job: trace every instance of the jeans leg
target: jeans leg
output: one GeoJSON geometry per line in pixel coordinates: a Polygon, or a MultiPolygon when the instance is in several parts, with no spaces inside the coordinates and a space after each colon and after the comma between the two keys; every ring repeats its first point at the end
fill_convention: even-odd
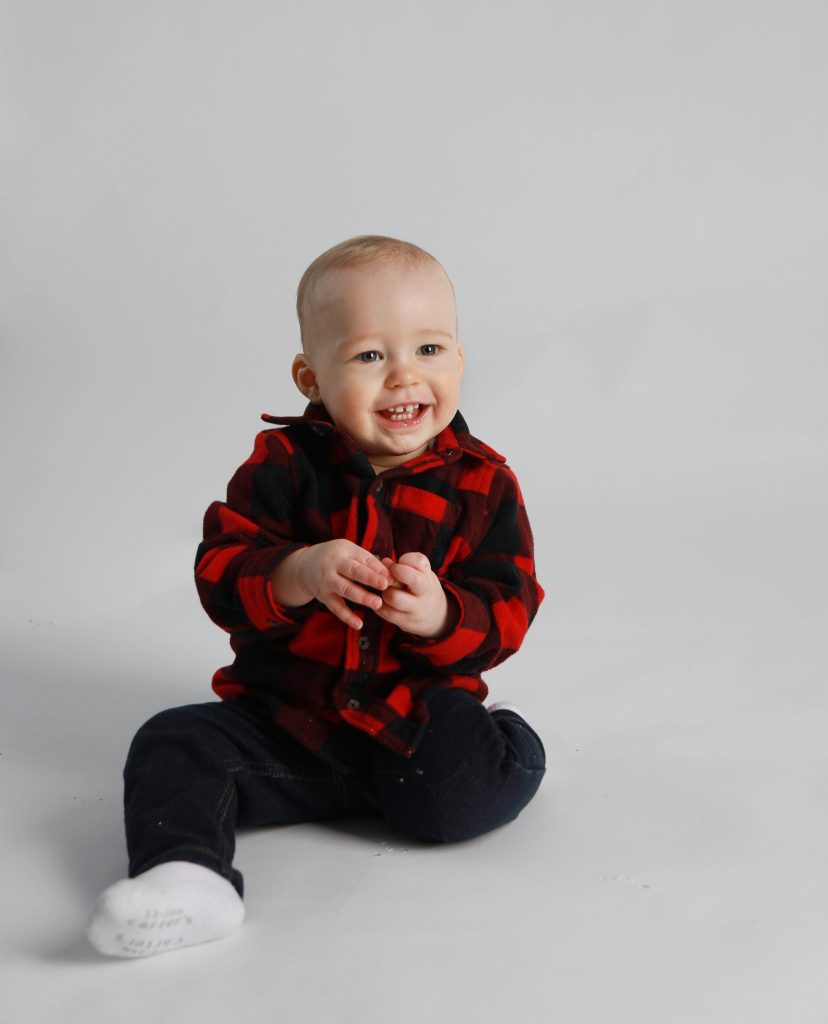
{"type": "Polygon", "coordinates": [[[243,893],[243,876],[232,867],[236,827],[295,823],[372,812],[354,784],[343,779],[289,737],[270,727],[240,701],[190,705],[165,711],[153,717],[136,733],[125,765],[125,819],[130,878],[169,860],[187,860],[215,870],[243,893]]]}
{"type": "Polygon", "coordinates": [[[430,722],[419,748],[408,761],[380,748],[373,752],[366,790],[391,825],[420,839],[446,842],[466,839],[489,831],[514,819],[536,793],[545,772],[545,752],[540,738],[524,719],[512,711],[488,712],[477,699],[462,690],[443,690],[429,704],[430,722]]]}

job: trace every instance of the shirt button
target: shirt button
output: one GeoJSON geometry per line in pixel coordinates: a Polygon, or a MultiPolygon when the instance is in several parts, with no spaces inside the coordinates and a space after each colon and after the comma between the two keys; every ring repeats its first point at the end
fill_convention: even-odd
{"type": "Polygon", "coordinates": [[[383,483],[385,483],[381,480],[377,483],[376,488],[376,493],[380,493],[383,488],[383,483]]]}
{"type": "Polygon", "coordinates": [[[370,646],[371,640],[366,636],[360,636],[358,641],[358,645],[359,649],[363,650],[367,650],[370,646]]]}
{"type": "Polygon", "coordinates": [[[352,698],[347,701],[347,708],[354,710],[359,709],[361,705],[359,700],[355,698],[352,698]]]}

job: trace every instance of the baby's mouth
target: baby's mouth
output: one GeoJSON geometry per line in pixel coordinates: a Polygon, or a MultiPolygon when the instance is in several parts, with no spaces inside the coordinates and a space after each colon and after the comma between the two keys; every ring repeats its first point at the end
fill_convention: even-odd
{"type": "Polygon", "coordinates": [[[391,407],[377,411],[380,416],[392,422],[411,422],[419,419],[428,407],[419,403],[411,403],[404,405],[391,407]]]}

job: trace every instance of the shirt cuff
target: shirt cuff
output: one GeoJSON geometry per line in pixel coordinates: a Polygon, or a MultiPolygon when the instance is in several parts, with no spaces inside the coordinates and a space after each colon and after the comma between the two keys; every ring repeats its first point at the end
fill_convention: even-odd
{"type": "Polygon", "coordinates": [[[308,602],[304,605],[290,608],[275,602],[270,582],[273,571],[283,560],[295,551],[308,546],[300,542],[279,547],[275,553],[272,548],[254,552],[238,576],[237,585],[239,597],[246,614],[254,628],[261,631],[268,631],[276,627],[298,624],[308,613],[312,602],[308,602]]]}
{"type": "Polygon", "coordinates": [[[444,637],[429,639],[418,637],[414,641],[401,644],[402,648],[427,659],[434,667],[443,667],[456,663],[473,654],[485,640],[486,631],[470,628],[467,603],[460,590],[448,581],[440,580],[449,600],[454,599],[459,609],[459,615],[453,630],[444,637]]]}

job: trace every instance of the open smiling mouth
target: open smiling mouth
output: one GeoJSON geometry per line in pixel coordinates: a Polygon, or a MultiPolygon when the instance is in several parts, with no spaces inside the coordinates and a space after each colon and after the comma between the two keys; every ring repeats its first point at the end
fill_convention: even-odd
{"type": "Polygon", "coordinates": [[[404,427],[418,425],[424,418],[430,406],[419,403],[411,403],[406,405],[396,406],[377,411],[377,414],[385,424],[404,427]]]}

